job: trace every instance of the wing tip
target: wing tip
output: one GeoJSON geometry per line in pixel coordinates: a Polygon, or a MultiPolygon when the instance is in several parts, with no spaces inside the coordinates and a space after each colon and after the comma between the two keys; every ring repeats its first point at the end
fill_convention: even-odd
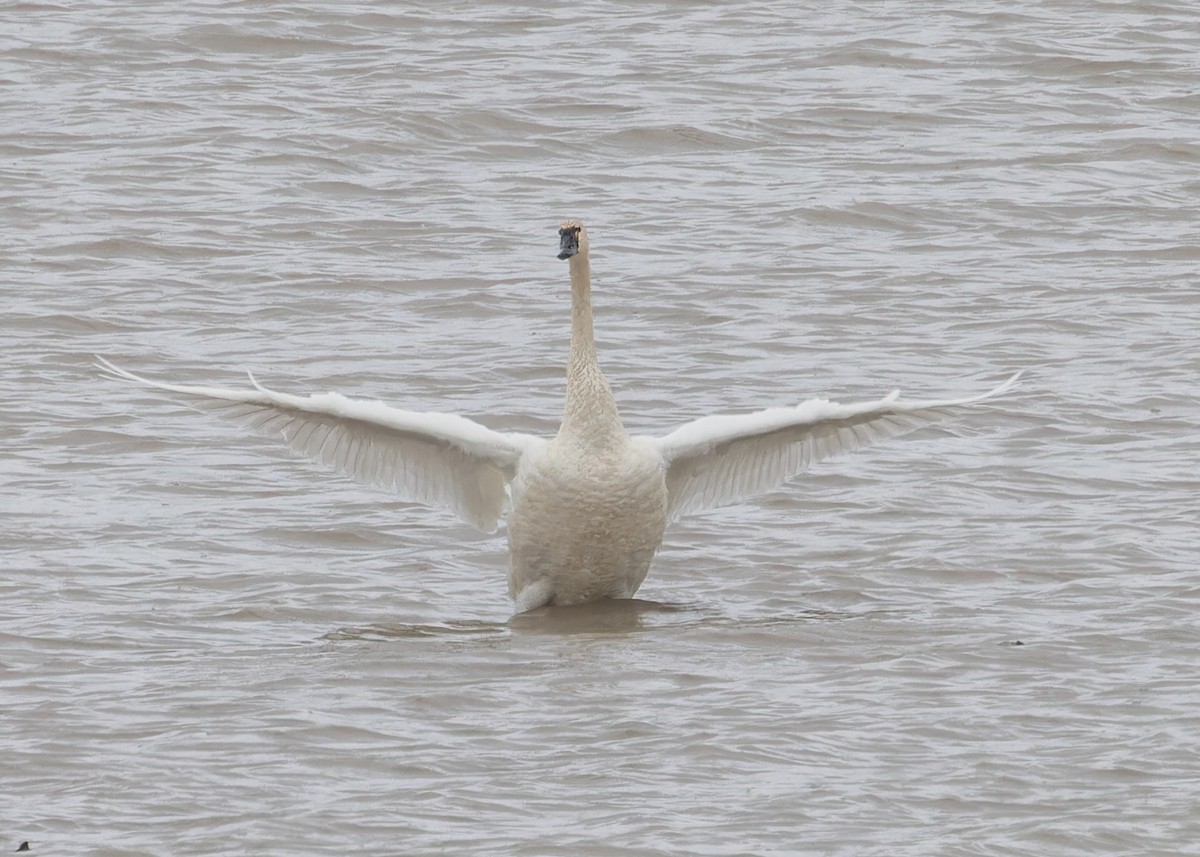
{"type": "Polygon", "coordinates": [[[992,389],[976,397],[973,397],[970,401],[975,402],[984,401],[1003,394],[1013,388],[1026,371],[1024,368],[1016,372],[1006,380],[992,389]]]}
{"type": "Polygon", "coordinates": [[[248,369],[245,370],[250,383],[254,389],[261,393],[268,394],[271,392],[261,385],[257,380],[251,371],[248,369]]]}
{"type": "Polygon", "coordinates": [[[896,405],[905,410],[977,404],[994,398],[1007,392],[1014,387],[1027,370],[1021,369],[995,387],[981,394],[965,398],[952,400],[914,401],[905,400],[899,397],[898,392],[890,395],[884,399],[882,403],[896,405]]]}
{"type": "Polygon", "coordinates": [[[153,384],[149,380],[121,368],[115,365],[101,355],[93,355],[93,361],[92,365],[99,370],[102,376],[110,378],[134,381],[146,384],[153,384]]]}

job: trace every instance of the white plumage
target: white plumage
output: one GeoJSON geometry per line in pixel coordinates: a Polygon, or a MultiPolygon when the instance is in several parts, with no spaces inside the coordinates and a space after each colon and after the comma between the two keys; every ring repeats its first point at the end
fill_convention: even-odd
{"type": "Polygon", "coordinates": [[[214,402],[258,432],[282,437],[291,449],[329,465],[358,480],[419,501],[446,506],[483,531],[494,531],[507,508],[510,552],[509,590],[519,612],[550,604],[574,604],[602,598],[631,598],[643,581],[669,519],[726,504],[769,490],[818,460],[929,424],[956,407],[982,401],[1009,389],[1018,375],[981,396],[954,400],[907,402],[894,393],[879,401],[843,404],[817,399],[749,414],[705,416],[660,437],[632,437],[624,430],[607,380],[599,368],[593,339],[587,233],[573,220],[560,229],[560,258],[569,258],[572,290],[572,333],[564,418],[553,439],[494,431],[462,416],[401,410],[379,402],[351,400],[335,393],[299,396],[268,390],[250,377],[251,389],[240,390],[161,383],[130,373],[98,357],[100,367],[110,375],[214,402]]]}

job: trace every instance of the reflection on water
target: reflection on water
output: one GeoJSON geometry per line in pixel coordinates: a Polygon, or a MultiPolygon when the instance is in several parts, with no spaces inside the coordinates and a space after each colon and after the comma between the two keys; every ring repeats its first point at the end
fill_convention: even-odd
{"type": "Polygon", "coordinates": [[[538,634],[561,635],[586,634],[625,634],[668,624],[662,620],[670,616],[673,624],[685,623],[688,618],[702,615],[699,610],[685,605],[673,605],[638,599],[608,599],[571,606],[546,606],[515,615],[503,623],[476,621],[448,621],[421,625],[401,624],[383,624],[339,629],[325,636],[328,640],[400,640],[414,638],[464,639],[505,637],[511,634],[538,634]]]}
{"type": "Polygon", "coordinates": [[[600,601],[568,606],[546,606],[512,616],[507,622],[467,621],[446,621],[424,624],[386,623],[340,628],[325,635],[326,640],[390,641],[433,638],[442,640],[497,639],[514,635],[626,635],[641,631],[671,629],[725,628],[743,631],[754,629],[779,629],[789,625],[889,615],[889,611],[875,610],[859,613],[831,610],[806,610],[783,616],[737,618],[721,614],[713,609],[695,604],[659,602],[641,599],[605,599],[600,601]]]}
{"type": "Polygon", "coordinates": [[[447,621],[435,623],[417,625],[409,624],[380,624],[367,626],[340,628],[325,635],[324,639],[334,641],[352,640],[377,641],[388,641],[425,638],[458,639],[504,637],[508,634],[508,625],[481,621],[447,621]]]}
{"type": "Polygon", "coordinates": [[[693,622],[701,615],[699,609],[686,605],[667,604],[635,598],[631,599],[608,599],[585,604],[558,607],[552,606],[542,607],[513,616],[507,625],[516,633],[564,635],[575,634],[625,634],[663,625],[693,622]]]}

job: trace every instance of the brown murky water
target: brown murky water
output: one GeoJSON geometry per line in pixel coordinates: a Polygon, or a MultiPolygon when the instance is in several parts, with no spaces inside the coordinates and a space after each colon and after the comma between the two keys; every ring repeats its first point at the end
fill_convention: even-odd
{"type": "Polygon", "coordinates": [[[1200,572],[1197,568],[1200,338],[1197,228],[1200,19],[1193,2],[769,4],[442,4],[436,12],[382,3],[213,2],[195,4],[13,3],[0,10],[0,270],[3,274],[0,448],[0,850],[62,855],[999,855],[1182,855],[1200,841],[1200,572]],[[696,415],[826,396],[968,395],[1026,367],[1019,389],[957,421],[826,464],[771,496],[675,525],[637,602],[509,619],[503,541],[331,475],[166,396],[97,378],[91,354],[179,382],[239,383],[242,366],[283,390],[329,390],[475,416],[493,426],[549,432],[557,423],[567,331],[566,270],[554,257],[554,226],[568,215],[590,223],[602,356],[631,429],[659,432],[696,415]]]}

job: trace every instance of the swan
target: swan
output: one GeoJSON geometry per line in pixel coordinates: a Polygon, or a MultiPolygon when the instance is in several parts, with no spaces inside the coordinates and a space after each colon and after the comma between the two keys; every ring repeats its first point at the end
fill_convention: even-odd
{"type": "Polygon", "coordinates": [[[507,588],[518,613],[549,605],[572,605],[596,600],[632,598],[645,578],[671,519],[730,503],[773,488],[818,460],[911,430],[946,415],[952,409],[986,400],[1011,388],[1020,373],[983,395],[950,400],[906,401],[897,392],[876,401],[842,404],[818,398],[748,414],[704,416],[659,437],[631,436],[624,428],[608,381],[598,362],[593,332],[588,235],[582,223],[574,219],[560,226],[558,259],[568,260],[571,291],[571,334],[564,408],[559,430],[553,438],[495,431],[459,415],[410,411],[330,393],[299,396],[267,389],[249,374],[250,389],[187,386],[150,380],[97,357],[97,367],[110,376],[217,403],[258,432],[282,437],[288,446],[359,480],[423,502],[446,506],[486,533],[495,530],[506,510],[510,558],[507,588]]]}

